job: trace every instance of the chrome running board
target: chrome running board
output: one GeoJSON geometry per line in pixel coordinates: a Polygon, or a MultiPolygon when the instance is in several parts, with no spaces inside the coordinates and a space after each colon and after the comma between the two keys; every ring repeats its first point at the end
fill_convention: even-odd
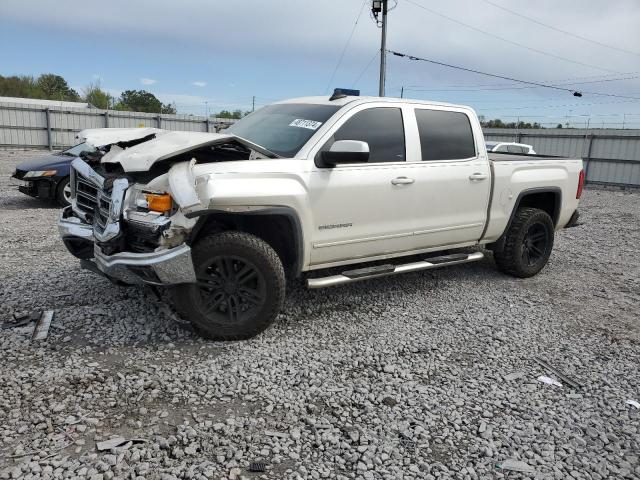
{"type": "Polygon", "coordinates": [[[422,261],[397,265],[391,265],[389,264],[346,271],[341,274],[326,277],[307,279],[307,288],[314,289],[345,284],[374,278],[443,267],[453,265],[478,261],[484,258],[484,254],[480,252],[475,252],[470,254],[462,253],[429,258],[422,261]]]}

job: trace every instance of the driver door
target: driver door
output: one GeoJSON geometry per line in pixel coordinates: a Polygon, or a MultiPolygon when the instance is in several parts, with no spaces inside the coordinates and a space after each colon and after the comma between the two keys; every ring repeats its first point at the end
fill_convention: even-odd
{"type": "Polygon", "coordinates": [[[347,263],[351,260],[366,257],[375,257],[410,249],[414,225],[411,206],[412,190],[410,168],[406,161],[407,151],[402,106],[386,103],[382,106],[361,106],[346,114],[321,141],[319,150],[309,184],[310,210],[313,216],[310,260],[311,266],[347,263]],[[327,150],[336,140],[354,140],[366,142],[369,146],[369,158],[367,163],[337,165],[333,167],[325,167],[317,160],[322,151],[327,150]]]}

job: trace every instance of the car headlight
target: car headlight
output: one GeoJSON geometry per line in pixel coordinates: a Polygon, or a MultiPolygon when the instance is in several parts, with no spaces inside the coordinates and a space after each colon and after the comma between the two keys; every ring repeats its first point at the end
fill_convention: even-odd
{"type": "Polygon", "coordinates": [[[133,205],[139,209],[147,211],[161,213],[163,214],[171,212],[173,208],[173,201],[171,195],[167,193],[152,192],[136,189],[133,198],[133,205]]]}
{"type": "Polygon", "coordinates": [[[48,177],[52,176],[57,174],[57,170],[45,170],[43,171],[29,171],[25,174],[23,178],[48,177]]]}

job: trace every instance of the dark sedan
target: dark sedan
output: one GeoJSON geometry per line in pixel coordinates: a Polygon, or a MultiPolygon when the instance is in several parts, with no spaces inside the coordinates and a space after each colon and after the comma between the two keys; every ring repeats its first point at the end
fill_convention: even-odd
{"type": "Polygon", "coordinates": [[[17,186],[19,191],[30,196],[40,198],[66,206],[70,204],[70,187],[69,183],[70,165],[74,158],[79,157],[82,152],[91,152],[95,148],[83,143],[63,151],[25,161],[18,165],[12,177],[12,184],[17,186]]]}

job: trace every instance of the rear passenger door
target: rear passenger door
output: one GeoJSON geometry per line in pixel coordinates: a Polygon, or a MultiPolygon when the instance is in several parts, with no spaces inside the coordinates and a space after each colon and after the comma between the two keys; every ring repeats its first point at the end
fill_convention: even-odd
{"type": "Polygon", "coordinates": [[[486,152],[480,150],[474,140],[482,135],[478,122],[471,122],[466,111],[446,108],[416,106],[413,110],[417,137],[419,141],[419,163],[414,170],[415,182],[413,207],[417,225],[414,237],[417,248],[428,248],[442,245],[474,242],[480,239],[485,225],[490,192],[490,170],[486,152]]]}

